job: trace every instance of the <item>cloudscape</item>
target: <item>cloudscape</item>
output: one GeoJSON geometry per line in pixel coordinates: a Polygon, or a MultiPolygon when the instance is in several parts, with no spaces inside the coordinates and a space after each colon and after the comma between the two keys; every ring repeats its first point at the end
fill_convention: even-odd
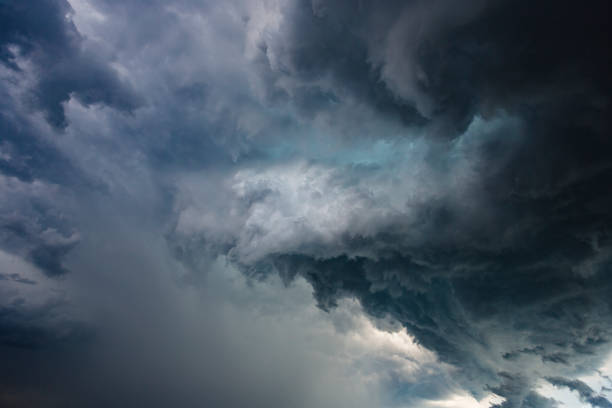
{"type": "Polygon", "coordinates": [[[611,6],[610,1],[515,0],[0,0],[0,407],[411,408],[612,408],[612,123],[611,6]]]}

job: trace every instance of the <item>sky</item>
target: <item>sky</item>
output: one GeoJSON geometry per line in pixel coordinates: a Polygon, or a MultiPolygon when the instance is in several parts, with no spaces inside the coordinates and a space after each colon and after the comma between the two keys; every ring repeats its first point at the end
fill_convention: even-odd
{"type": "Polygon", "coordinates": [[[0,0],[0,407],[423,408],[612,408],[612,138],[610,34],[610,1],[443,0],[0,0]]]}

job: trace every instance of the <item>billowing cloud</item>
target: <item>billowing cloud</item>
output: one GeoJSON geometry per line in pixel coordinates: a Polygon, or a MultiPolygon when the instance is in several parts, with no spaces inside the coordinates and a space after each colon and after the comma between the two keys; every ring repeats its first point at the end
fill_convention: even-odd
{"type": "Polygon", "coordinates": [[[40,0],[30,4],[7,0],[0,5],[0,292],[0,355],[10,369],[0,377],[0,402],[9,406],[108,405],[118,397],[124,406],[444,406],[555,407],[564,402],[556,392],[566,392],[595,407],[609,407],[609,392],[584,377],[597,372],[610,352],[612,295],[610,90],[608,2],[469,0],[465,2],[273,0],[191,1],[40,0]],[[76,377],[83,370],[98,375],[76,377]]]}
{"type": "MultiPolygon", "coordinates": [[[[486,5],[473,2],[460,11],[444,3],[378,6],[371,13],[366,2],[357,7],[323,3],[296,5],[284,13],[291,34],[263,40],[270,67],[278,76],[271,86],[280,87],[293,96],[306,90],[325,89],[340,101],[343,94],[370,104],[373,99],[352,89],[353,84],[385,84],[395,105],[413,106],[423,119],[411,121],[410,141],[388,139],[392,150],[381,157],[372,151],[371,162],[339,165],[337,160],[352,153],[350,147],[335,157],[335,163],[304,162],[242,169],[218,188],[227,192],[223,211],[203,200],[182,210],[175,230],[178,235],[198,235],[200,240],[183,240],[179,247],[222,247],[249,272],[277,270],[284,276],[304,275],[313,285],[318,302],[327,309],[344,296],[356,296],[373,316],[389,314],[404,324],[421,343],[464,371],[465,386],[476,394],[487,388],[506,398],[503,406],[551,405],[532,391],[537,377],[551,373],[575,374],[595,367],[609,340],[609,242],[608,143],[606,76],[599,66],[608,56],[596,30],[603,22],[590,9],[545,3],[535,7],[500,2],[486,5]],[[546,17],[554,8],[556,25],[590,28],[553,37],[553,20],[546,17]],[[368,75],[361,75],[351,56],[357,58],[368,75]],[[586,42],[592,50],[588,58],[582,56],[586,42]],[[440,133],[452,141],[439,141],[440,133]],[[229,222],[215,222],[220,216],[229,222]]],[[[324,113],[329,111],[325,104],[315,103],[324,113]]]]}
{"type": "Polygon", "coordinates": [[[61,127],[66,126],[66,120],[62,104],[74,96],[85,105],[103,103],[131,113],[138,104],[138,99],[112,68],[108,61],[99,58],[95,51],[84,46],[82,37],[72,22],[70,16],[72,9],[66,0],[42,0],[26,5],[17,1],[4,2],[1,9],[0,19],[3,28],[0,34],[0,50],[2,61],[7,67],[15,72],[14,76],[27,83],[33,82],[23,96],[33,101],[33,108],[42,109],[51,124],[61,127]]]}

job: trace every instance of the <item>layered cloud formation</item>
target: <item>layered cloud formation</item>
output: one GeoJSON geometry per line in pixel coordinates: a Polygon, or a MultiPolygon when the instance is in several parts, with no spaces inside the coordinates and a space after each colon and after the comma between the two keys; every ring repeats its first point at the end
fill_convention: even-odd
{"type": "Polygon", "coordinates": [[[496,406],[501,407],[612,406],[609,357],[612,332],[612,161],[609,2],[539,1],[338,1],[311,0],[209,1],[9,0],[0,3],[0,294],[0,357],[7,368],[0,370],[0,406],[214,406],[309,407],[496,406]]]}

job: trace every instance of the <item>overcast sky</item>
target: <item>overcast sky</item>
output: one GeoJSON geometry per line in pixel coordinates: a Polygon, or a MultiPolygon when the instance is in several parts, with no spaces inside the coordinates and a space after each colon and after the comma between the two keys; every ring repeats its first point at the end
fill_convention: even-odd
{"type": "Polygon", "coordinates": [[[607,1],[505,0],[0,0],[0,407],[423,408],[612,408],[612,91],[610,51],[611,3],[607,1]]]}

